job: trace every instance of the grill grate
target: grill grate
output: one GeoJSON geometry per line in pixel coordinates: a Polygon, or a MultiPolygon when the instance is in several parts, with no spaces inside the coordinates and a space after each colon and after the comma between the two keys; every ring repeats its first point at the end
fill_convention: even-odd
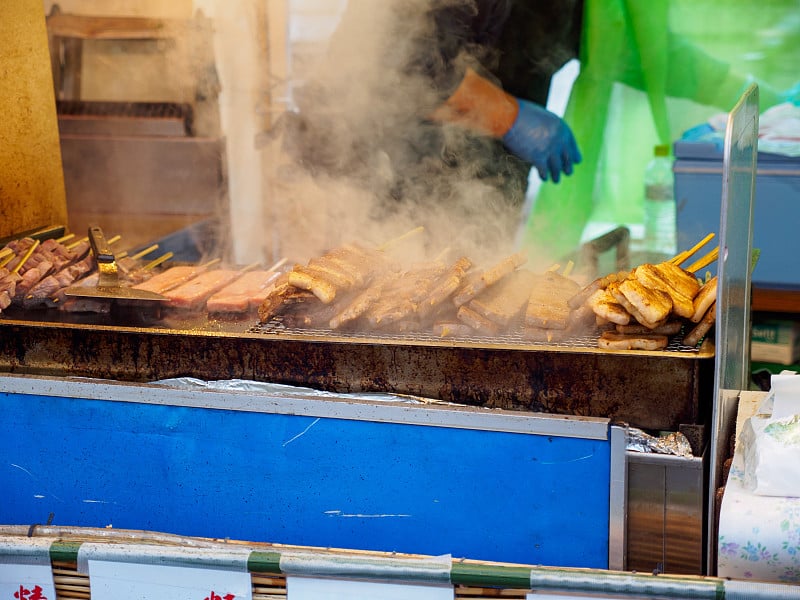
{"type": "Polygon", "coordinates": [[[185,103],[161,102],[126,102],[104,101],[58,100],[57,105],[57,115],[68,117],[116,117],[146,119],[173,119],[182,121],[186,134],[192,135],[194,123],[194,117],[192,105],[185,103]]]}
{"type": "MultiPolygon", "coordinates": [[[[410,343],[443,343],[476,346],[491,344],[508,346],[523,349],[534,347],[560,348],[574,350],[591,348],[596,349],[600,330],[595,330],[586,334],[548,342],[529,339],[519,330],[492,336],[477,335],[440,337],[430,333],[351,332],[324,328],[308,328],[290,327],[285,325],[280,315],[265,323],[256,324],[249,329],[248,333],[268,335],[288,335],[304,337],[315,340],[336,338],[336,340],[353,341],[379,341],[410,343]]],[[[683,344],[684,329],[680,333],[671,337],[668,346],[661,352],[672,353],[699,354],[699,348],[683,344]]]]}

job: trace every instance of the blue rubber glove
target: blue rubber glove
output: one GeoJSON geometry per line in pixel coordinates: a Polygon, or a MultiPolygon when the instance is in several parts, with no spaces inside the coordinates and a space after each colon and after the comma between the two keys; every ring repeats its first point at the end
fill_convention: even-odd
{"type": "Polygon", "coordinates": [[[517,99],[519,110],[517,117],[512,126],[501,139],[506,148],[518,157],[533,164],[542,179],[546,181],[550,177],[555,183],[559,182],[561,173],[568,175],[572,174],[574,164],[580,163],[581,155],[571,130],[560,117],[538,105],[525,100],[517,99]]]}

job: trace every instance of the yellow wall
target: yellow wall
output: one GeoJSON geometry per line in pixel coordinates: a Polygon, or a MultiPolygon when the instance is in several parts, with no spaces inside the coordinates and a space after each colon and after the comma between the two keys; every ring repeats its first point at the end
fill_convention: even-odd
{"type": "Polygon", "coordinates": [[[53,224],[64,224],[66,220],[66,205],[49,54],[43,9],[39,0],[11,0],[4,3],[3,17],[0,21],[0,71],[3,75],[3,92],[0,96],[0,198],[0,237],[53,224]]]}

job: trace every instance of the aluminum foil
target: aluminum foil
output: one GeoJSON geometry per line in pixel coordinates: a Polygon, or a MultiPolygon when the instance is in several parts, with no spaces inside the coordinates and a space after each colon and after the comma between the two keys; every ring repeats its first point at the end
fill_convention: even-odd
{"type": "Polygon", "coordinates": [[[253,392],[290,397],[299,396],[305,397],[328,398],[410,403],[415,404],[448,404],[432,399],[407,395],[379,393],[337,393],[313,389],[306,387],[282,384],[236,379],[212,381],[207,381],[190,377],[183,377],[156,381],[150,383],[181,389],[210,389],[228,391],[253,392]]]}
{"type": "Polygon", "coordinates": [[[652,453],[673,455],[688,458],[693,457],[691,447],[689,442],[685,435],[679,432],[673,432],[658,436],[652,436],[639,429],[633,428],[628,428],[627,450],[646,453],[652,453]]]}

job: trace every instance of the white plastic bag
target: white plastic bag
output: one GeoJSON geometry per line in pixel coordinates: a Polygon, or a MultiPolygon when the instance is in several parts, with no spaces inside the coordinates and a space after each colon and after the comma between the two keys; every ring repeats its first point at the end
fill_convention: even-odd
{"type": "Polygon", "coordinates": [[[742,446],[745,464],[743,482],[744,486],[755,494],[767,496],[781,496],[800,497],[800,413],[781,418],[758,416],[748,418],[743,427],[740,440],[742,446]]]}

